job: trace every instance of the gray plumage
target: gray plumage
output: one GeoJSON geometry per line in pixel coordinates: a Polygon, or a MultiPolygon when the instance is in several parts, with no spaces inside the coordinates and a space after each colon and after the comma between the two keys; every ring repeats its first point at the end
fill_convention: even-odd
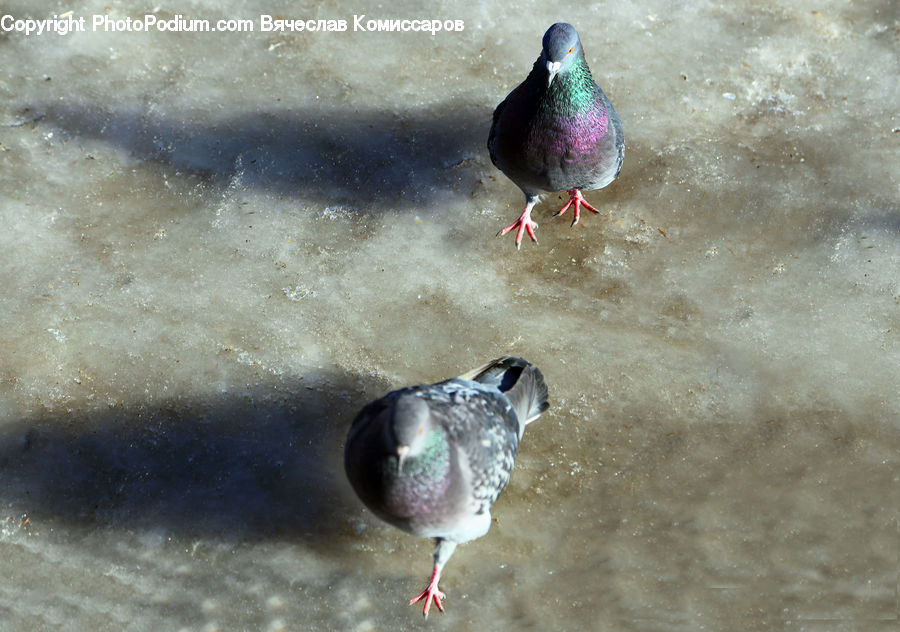
{"type": "Polygon", "coordinates": [[[516,244],[519,248],[524,231],[536,242],[534,230],[537,226],[529,216],[542,192],[567,191],[571,199],[556,215],[561,215],[574,203],[573,225],[578,221],[581,207],[597,212],[582,196],[581,191],[604,188],[617,177],[623,164],[625,149],[622,123],[610,101],[592,78],[577,31],[568,23],[556,23],[544,34],[542,50],[529,75],[496,107],[487,145],[493,163],[522,190],[526,198],[526,207],[519,219],[498,233],[503,234],[517,228],[516,244]]]}
{"type": "Polygon", "coordinates": [[[547,409],[547,386],[539,369],[521,358],[501,357],[461,376],[430,385],[413,386],[394,391],[363,408],[350,427],[345,448],[345,468],[349,481],[364,504],[383,520],[414,535],[436,538],[433,575],[428,588],[409,603],[425,599],[424,613],[426,617],[432,600],[442,610],[442,595],[437,586],[441,571],[457,544],[486,535],[491,525],[490,508],[508,483],[525,426],[547,409]]]}

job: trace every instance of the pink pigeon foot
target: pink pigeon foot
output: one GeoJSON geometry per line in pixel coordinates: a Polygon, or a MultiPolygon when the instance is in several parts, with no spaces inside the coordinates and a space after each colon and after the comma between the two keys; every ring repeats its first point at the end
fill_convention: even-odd
{"type": "Polygon", "coordinates": [[[439,611],[443,612],[444,610],[441,600],[445,599],[445,594],[439,589],[438,584],[442,570],[440,566],[435,566],[433,570],[433,576],[427,588],[421,593],[409,601],[410,606],[420,601],[424,600],[423,616],[427,619],[432,601],[433,601],[439,611]]]}
{"type": "Polygon", "coordinates": [[[498,237],[504,235],[516,228],[518,228],[516,235],[515,242],[517,249],[520,249],[523,234],[527,231],[529,236],[536,245],[537,241],[534,230],[539,226],[530,217],[531,211],[537,202],[536,198],[534,201],[530,200],[528,201],[524,210],[520,217],[514,222],[508,226],[500,230],[497,234],[498,237]]]}
{"type": "Polygon", "coordinates": [[[571,226],[573,226],[579,221],[580,215],[580,206],[584,206],[588,210],[596,214],[600,212],[596,209],[585,200],[579,189],[571,189],[568,191],[570,198],[564,207],[557,212],[554,216],[557,217],[563,215],[574,202],[574,217],[571,226]]]}

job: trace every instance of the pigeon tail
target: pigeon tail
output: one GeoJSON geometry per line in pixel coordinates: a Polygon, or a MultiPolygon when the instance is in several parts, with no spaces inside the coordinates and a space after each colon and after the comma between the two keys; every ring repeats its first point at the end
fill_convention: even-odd
{"type": "Polygon", "coordinates": [[[509,356],[505,356],[494,360],[459,377],[497,388],[509,399],[520,421],[519,438],[521,438],[525,426],[535,420],[549,408],[548,397],[548,389],[542,373],[536,366],[521,358],[509,356]]]}

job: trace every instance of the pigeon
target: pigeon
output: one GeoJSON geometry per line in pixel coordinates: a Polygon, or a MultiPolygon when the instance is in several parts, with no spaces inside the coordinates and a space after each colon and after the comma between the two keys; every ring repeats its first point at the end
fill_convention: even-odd
{"type": "Polygon", "coordinates": [[[534,231],[537,225],[531,218],[531,211],[540,200],[539,193],[566,190],[571,198],[555,216],[563,215],[574,203],[572,226],[579,221],[581,205],[593,213],[599,212],[583,198],[581,190],[601,189],[611,183],[620,174],[625,150],[622,122],[605,94],[594,81],[587,64],[578,34],[572,25],[561,22],[552,25],[543,36],[543,48],[530,73],[495,109],[487,145],[492,162],[524,192],[527,205],[518,220],[498,232],[499,237],[517,228],[515,243],[518,249],[526,230],[533,242],[538,243],[534,231]]]}
{"type": "Polygon", "coordinates": [[[501,357],[458,377],[429,385],[410,386],[390,393],[364,407],[352,423],[345,446],[345,470],[350,483],[363,503],[382,520],[416,536],[435,538],[432,577],[426,589],[409,601],[410,606],[424,600],[423,615],[427,618],[432,602],[442,613],[445,596],[438,585],[443,569],[459,544],[484,536],[491,526],[490,509],[510,479],[520,439],[527,424],[537,419],[549,407],[547,387],[540,369],[519,357],[501,357]]]}

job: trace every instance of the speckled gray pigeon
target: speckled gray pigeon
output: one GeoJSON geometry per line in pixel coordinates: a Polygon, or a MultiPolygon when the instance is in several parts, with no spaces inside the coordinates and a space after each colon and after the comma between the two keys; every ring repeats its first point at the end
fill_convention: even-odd
{"type": "Polygon", "coordinates": [[[525,425],[537,419],[548,407],[547,387],[540,369],[519,357],[501,357],[456,378],[429,385],[410,386],[390,393],[364,407],[351,425],[345,448],[345,469],[352,486],[365,505],[383,520],[414,535],[435,538],[434,566],[431,580],[424,591],[409,601],[410,605],[424,600],[423,614],[427,617],[432,601],[442,612],[444,595],[437,586],[443,569],[458,544],[484,536],[491,526],[490,508],[508,482],[525,425]]]}
{"type": "Polygon", "coordinates": [[[498,232],[498,237],[518,227],[515,243],[518,249],[525,231],[536,244],[534,229],[538,226],[530,216],[541,192],[568,191],[570,199],[556,215],[561,215],[574,203],[573,226],[579,219],[581,206],[597,214],[599,212],[584,199],[581,190],[603,189],[619,175],[624,159],[624,135],[621,121],[607,97],[594,81],[585,59],[578,33],[569,23],[555,23],[544,34],[542,51],[527,78],[507,96],[494,111],[488,146],[493,163],[525,193],[526,206],[518,220],[498,232]]]}

